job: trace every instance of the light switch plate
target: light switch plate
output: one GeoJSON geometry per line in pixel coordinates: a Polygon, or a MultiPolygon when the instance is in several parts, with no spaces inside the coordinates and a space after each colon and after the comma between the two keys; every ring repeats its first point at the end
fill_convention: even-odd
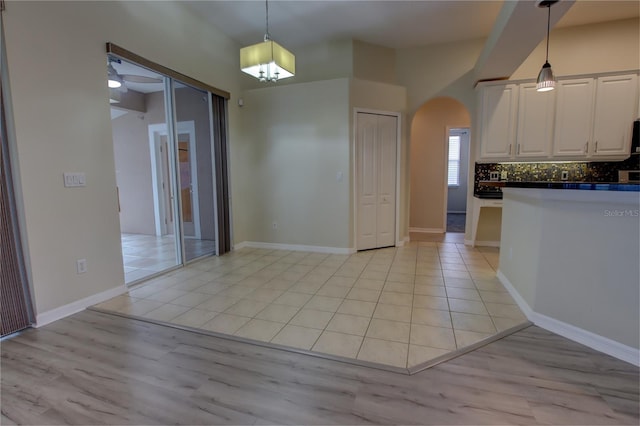
{"type": "Polygon", "coordinates": [[[76,269],[78,274],[82,274],[87,272],[87,263],[86,259],[78,259],[76,262],[76,269]]]}
{"type": "Polygon", "coordinates": [[[85,173],[81,172],[67,172],[63,174],[64,180],[64,187],[86,187],[86,178],[85,173]]]}
{"type": "Polygon", "coordinates": [[[491,171],[490,174],[490,181],[498,181],[499,179],[499,172],[495,171],[491,171]]]}

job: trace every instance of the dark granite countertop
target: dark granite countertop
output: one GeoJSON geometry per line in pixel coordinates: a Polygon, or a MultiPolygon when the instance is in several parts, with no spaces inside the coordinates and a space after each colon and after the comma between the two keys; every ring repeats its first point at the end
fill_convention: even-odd
{"type": "Polygon", "coordinates": [[[581,190],[618,191],[640,192],[640,184],[636,183],[601,182],[577,182],[555,181],[536,181],[532,182],[514,181],[481,181],[481,185],[491,186],[500,188],[504,187],[509,188],[527,188],[558,189],[581,190]]]}

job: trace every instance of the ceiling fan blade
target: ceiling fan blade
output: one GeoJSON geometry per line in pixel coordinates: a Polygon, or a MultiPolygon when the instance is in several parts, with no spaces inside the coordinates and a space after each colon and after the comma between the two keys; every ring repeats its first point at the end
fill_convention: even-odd
{"type": "Polygon", "coordinates": [[[129,82],[136,83],[162,83],[162,79],[144,76],[130,75],[121,75],[122,79],[129,82]]]}

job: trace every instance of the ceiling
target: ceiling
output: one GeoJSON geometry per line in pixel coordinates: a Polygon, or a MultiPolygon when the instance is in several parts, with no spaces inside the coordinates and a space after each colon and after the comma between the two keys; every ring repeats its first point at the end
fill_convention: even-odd
{"type": "MultiPolygon", "coordinates": [[[[133,75],[162,79],[161,75],[147,69],[125,61],[117,62],[115,61],[111,63],[119,75],[133,75]]],[[[163,90],[164,86],[164,83],[137,83],[129,81],[124,81],[126,88],[142,93],[151,93],[163,90]]]]}
{"type": "MultiPolygon", "coordinates": [[[[495,0],[421,0],[416,1],[334,0],[303,0],[293,1],[269,0],[269,31],[273,39],[291,49],[302,46],[338,39],[354,39],[391,48],[406,48],[487,37],[490,33],[504,2],[495,0]]],[[[262,40],[265,30],[265,1],[185,1],[184,3],[242,46],[256,43],[262,40]]],[[[562,18],[556,27],[573,26],[636,17],[640,16],[640,3],[636,0],[578,0],[562,18]]],[[[530,2],[535,8],[535,0],[519,0],[530,2]]]]}

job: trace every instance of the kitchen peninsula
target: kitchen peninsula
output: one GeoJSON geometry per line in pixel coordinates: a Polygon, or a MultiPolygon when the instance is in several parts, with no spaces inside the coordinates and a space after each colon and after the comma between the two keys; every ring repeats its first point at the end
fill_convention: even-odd
{"type": "Polygon", "coordinates": [[[601,351],[638,365],[640,341],[640,216],[640,185],[598,184],[583,184],[564,189],[548,189],[554,187],[538,183],[538,187],[513,182],[503,187],[503,204],[499,278],[531,321],[545,328],[601,351]]]}

